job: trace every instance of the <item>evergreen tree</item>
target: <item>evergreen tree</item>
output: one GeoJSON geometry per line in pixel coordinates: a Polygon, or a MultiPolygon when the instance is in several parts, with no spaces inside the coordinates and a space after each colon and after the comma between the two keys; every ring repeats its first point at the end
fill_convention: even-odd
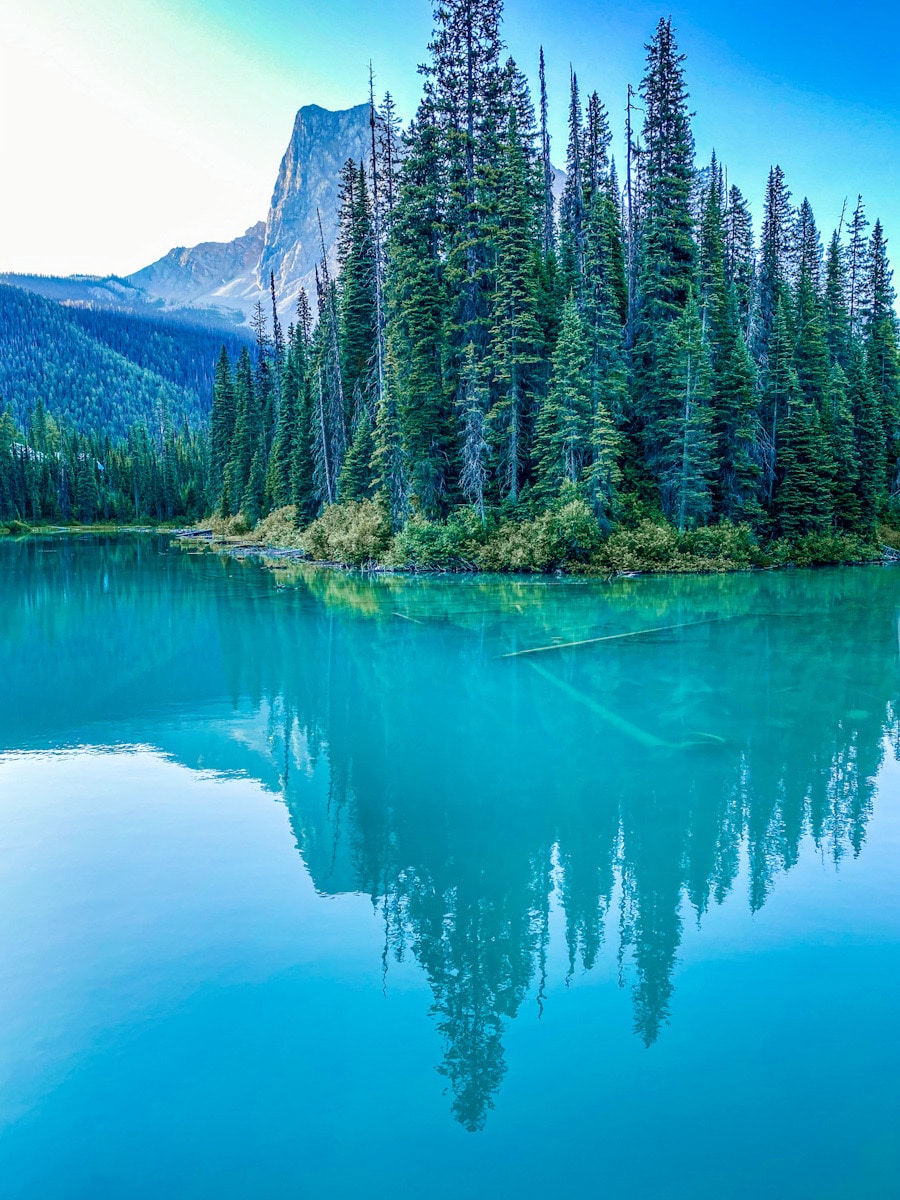
{"type": "Polygon", "coordinates": [[[355,429],[353,439],[344,458],[338,483],[338,495],[341,500],[359,500],[367,498],[371,495],[372,481],[371,463],[374,451],[372,422],[367,409],[363,408],[355,429]]]}
{"type": "Polygon", "coordinates": [[[570,77],[569,130],[566,164],[566,179],[560,206],[560,251],[561,281],[565,291],[573,293],[580,306],[583,300],[585,269],[585,203],[583,134],[581,110],[577,77],[572,70],[570,77]]]}
{"type": "Polygon", "coordinates": [[[350,406],[348,417],[351,427],[358,421],[364,408],[371,412],[374,407],[371,384],[376,355],[376,299],[375,246],[371,204],[363,164],[355,164],[350,159],[343,168],[338,243],[339,279],[338,283],[341,360],[343,392],[350,406]]]}
{"type": "MultiPolygon", "coordinates": [[[[537,462],[536,491],[544,503],[550,503],[558,494],[563,482],[579,483],[589,452],[589,435],[591,427],[591,386],[590,351],[582,322],[574,298],[569,298],[564,307],[559,337],[553,355],[549,392],[538,414],[536,434],[536,454],[537,462]]],[[[605,452],[606,447],[598,445],[598,451],[605,452]]],[[[609,465],[604,461],[601,471],[609,465]]]]}
{"type": "Polygon", "coordinates": [[[489,392],[487,381],[490,340],[489,318],[493,260],[491,237],[494,191],[493,180],[505,110],[500,28],[501,0],[447,0],[435,12],[436,28],[429,47],[432,59],[425,67],[425,103],[435,119],[443,199],[440,247],[446,300],[442,323],[445,381],[454,396],[459,442],[460,487],[480,508],[487,469],[487,443],[485,437],[489,392]]]}
{"type": "Polygon", "coordinates": [[[227,348],[223,345],[216,367],[211,416],[211,472],[210,491],[218,504],[221,500],[221,493],[225,472],[230,456],[235,424],[235,398],[233,374],[227,348]]]}
{"type": "Polygon", "coordinates": [[[545,259],[549,259],[555,252],[556,238],[555,207],[553,189],[554,176],[550,153],[551,142],[548,126],[548,109],[544,52],[541,46],[539,59],[540,107],[540,134],[542,189],[541,198],[541,222],[542,248],[545,259]]]}
{"type": "Polygon", "coordinates": [[[754,358],[760,370],[765,371],[773,337],[776,314],[780,303],[785,300],[792,268],[794,241],[794,214],[790,202],[791,196],[781,167],[777,165],[770,170],[766,190],[760,250],[751,321],[751,345],[754,358]]]}
{"type": "Polygon", "coordinates": [[[832,516],[832,474],[819,414],[803,395],[796,374],[792,370],[789,386],[789,401],[787,414],[783,424],[779,454],[781,475],[776,498],[780,531],[786,538],[795,539],[810,533],[821,533],[829,528],[832,516]]]}
{"type": "Polygon", "coordinates": [[[827,403],[823,415],[823,431],[830,443],[830,455],[834,465],[832,496],[835,521],[842,529],[852,531],[858,528],[860,515],[859,492],[859,458],[855,444],[853,414],[848,392],[847,378],[840,364],[836,363],[831,370],[827,403]]]}
{"type": "Polygon", "coordinates": [[[302,524],[314,517],[317,510],[317,499],[315,485],[315,465],[313,449],[315,437],[314,430],[310,354],[312,334],[311,312],[306,292],[301,287],[297,304],[297,320],[291,341],[291,349],[296,375],[296,434],[291,465],[291,502],[296,506],[298,523],[302,524]]]}
{"type": "Polygon", "coordinates": [[[496,280],[492,311],[492,362],[497,398],[488,415],[489,439],[495,451],[500,493],[515,504],[528,466],[534,411],[542,383],[543,338],[539,320],[539,274],[540,248],[537,238],[537,211],[529,185],[528,164],[520,137],[516,108],[511,105],[502,145],[497,177],[496,280]]]}
{"type": "Polygon", "coordinates": [[[305,364],[295,348],[296,333],[291,328],[286,351],[280,393],[281,397],[276,431],[269,457],[266,478],[266,507],[270,509],[279,508],[294,502],[294,472],[299,440],[305,435],[300,422],[301,391],[305,386],[305,364]]]}
{"type": "Polygon", "coordinates": [[[444,316],[447,302],[441,241],[443,222],[443,193],[440,165],[440,135],[433,110],[424,101],[407,136],[407,148],[389,242],[389,267],[386,280],[386,395],[376,416],[375,463],[379,487],[386,494],[395,524],[401,520],[409,504],[431,518],[442,513],[452,492],[454,430],[444,382],[444,316]]]}
{"type": "Polygon", "coordinates": [[[847,304],[847,288],[843,253],[838,232],[834,231],[826,254],[825,271],[824,311],[825,334],[830,360],[833,364],[837,364],[845,371],[849,362],[850,340],[850,322],[847,304]]]}
{"type": "Polygon", "coordinates": [[[884,430],[887,484],[891,495],[895,496],[900,488],[898,476],[898,458],[900,454],[900,351],[892,274],[887,254],[887,244],[880,221],[876,221],[869,246],[868,275],[865,288],[867,308],[865,313],[866,353],[869,376],[882,417],[884,430]]]}
{"type": "MultiPolygon", "coordinates": [[[[671,471],[661,474],[661,466],[669,457],[672,422],[681,422],[684,405],[680,384],[672,385],[684,372],[672,364],[681,359],[680,344],[686,339],[693,345],[693,333],[682,323],[673,334],[669,327],[680,323],[690,305],[696,256],[690,200],[693,180],[693,147],[683,70],[684,57],[677,52],[671,20],[661,20],[648,48],[647,67],[641,90],[645,110],[640,233],[635,364],[637,395],[648,463],[656,465],[657,483],[671,495],[671,471]],[[666,409],[667,398],[677,405],[675,413],[666,409]]],[[[689,373],[693,382],[699,364],[694,356],[689,373]]],[[[707,410],[688,401],[690,413],[707,410]]]]}
{"type": "Polygon", "coordinates": [[[847,303],[851,331],[858,336],[862,331],[863,318],[866,306],[867,246],[866,232],[869,222],[865,215],[865,207],[860,194],[856,206],[848,227],[847,266],[846,270],[847,284],[847,303]]]}
{"type": "Polygon", "coordinates": [[[682,531],[708,521],[712,511],[714,477],[712,387],[708,344],[704,336],[699,306],[691,295],[682,314],[666,326],[657,348],[658,361],[655,375],[661,390],[660,407],[664,415],[660,422],[655,467],[660,484],[663,512],[682,531]]]}
{"type": "Polygon", "coordinates": [[[257,445],[254,453],[248,478],[241,500],[240,510],[250,523],[255,524],[265,513],[266,463],[265,454],[263,445],[257,445]]]}
{"type": "Polygon", "coordinates": [[[853,414],[856,446],[859,463],[857,494],[859,498],[859,526],[862,533],[871,534],[887,499],[886,476],[886,443],[883,421],[878,397],[872,383],[862,348],[855,342],[852,349],[848,378],[848,397],[853,414]]]}
{"type": "Polygon", "coordinates": [[[238,360],[235,375],[235,422],[229,458],[225,471],[222,501],[222,515],[231,515],[238,512],[249,479],[254,456],[259,448],[261,440],[261,420],[251,357],[245,346],[238,360]]]}
{"type": "Polygon", "coordinates": [[[740,189],[732,185],[729,191],[727,203],[723,214],[726,276],[733,287],[742,334],[746,340],[749,336],[755,273],[755,254],[752,217],[740,189]]]}

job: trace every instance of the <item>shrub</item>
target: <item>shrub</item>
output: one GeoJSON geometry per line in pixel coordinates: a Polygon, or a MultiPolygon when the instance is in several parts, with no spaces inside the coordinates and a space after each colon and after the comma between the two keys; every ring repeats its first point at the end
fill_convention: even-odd
{"type": "Polygon", "coordinates": [[[588,563],[601,541],[600,528],[588,505],[582,498],[565,493],[559,504],[530,521],[505,521],[488,536],[478,556],[478,565],[486,570],[517,572],[541,572],[582,566],[588,563]]]}
{"type": "Polygon", "coordinates": [[[249,520],[242,513],[235,516],[223,517],[219,515],[213,516],[208,523],[215,537],[241,537],[248,533],[251,527],[249,520]]]}
{"type": "Polygon", "coordinates": [[[0,536],[17,536],[27,534],[31,532],[30,527],[23,521],[16,519],[8,519],[0,524],[0,536]]]}
{"type": "Polygon", "coordinates": [[[748,568],[762,563],[762,554],[757,540],[750,526],[744,523],[735,525],[728,520],[715,525],[707,526],[687,533],[681,538],[683,549],[690,555],[699,559],[727,564],[727,569],[748,568]]]}
{"type": "Polygon", "coordinates": [[[666,523],[643,519],[634,529],[620,529],[613,532],[603,545],[596,559],[596,566],[612,571],[621,572],[664,570],[673,566],[678,556],[679,544],[678,535],[674,528],[666,523]]]}
{"type": "Polygon", "coordinates": [[[486,534],[477,512],[467,508],[456,512],[445,522],[430,521],[415,514],[394,538],[387,557],[390,564],[429,570],[471,570],[477,566],[481,544],[486,534]]]}
{"type": "Polygon", "coordinates": [[[793,541],[782,539],[772,545],[773,560],[779,565],[793,565],[799,567],[834,565],[874,561],[880,557],[876,548],[855,535],[829,532],[808,535],[793,541]]]}
{"type": "Polygon", "coordinates": [[[300,539],[303,548],[313,559],[357,566],[376,561],[387,551],[391,538],[390,520],[383,504],[373,500],[347,501],[325,507],[321,515],[302,532],[300,539]]]}
{"type": "Polygon", "coordinates": [[[254,529],[254,539],[264,546],[288,549],[302,549],[303,545],[301,532],[296,522],[297,506],[289,505],[275,510],[259,522],[254,529]]]}

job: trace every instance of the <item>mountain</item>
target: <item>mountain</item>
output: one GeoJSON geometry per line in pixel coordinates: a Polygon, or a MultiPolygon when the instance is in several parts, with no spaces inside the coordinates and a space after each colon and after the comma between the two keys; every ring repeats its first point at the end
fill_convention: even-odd
{"type": "Polygon", "coordinates": [[[49,412],[82,430],[103,430],[115,440],[123,436],[136,421],[155,427],[161,403],[173,425],[186,419],[193,425],[205,420],[210,410],[215,359],[224,341],[234,357],[246,339],[201,325],[137,315],[121,310],[112,311],[60,304],[25,290],[0,283],[0,408],[7,403],[21,426],[39,398],[49,412]]]}
{"type": "Polygon", "coordinates": [[[88,275],[54,276],[14,273],[0,273],[0,283],[19,288],[58,302],[102,307],[108,309],[121,309],[130,311],[151,306],[150,298],[128,280],[115,276],[92,276],[88,275]]]}
{"type": "Polygon", "coordinates": [[[155,263],[129,276],[127,282],[169,310],[187,306],[207,308],[248,317],[262,292],[268,292],[270,274],[274,274],[279,305],[286,311],[293,310],[300,288],[305,287],[315,310],[315,267],[321,259],[323,240],[331,271],[336,269],[337,214],[340,170],[347,159],[370,161],[369,104],[362,104],[346,110],[330,111],[315,104],[302,107],[296,114],[292,134],[279,169],[266,221],[258,223],[229,243],[203,243],[191,248],[175,248],[155,263]]]}
{"type": "Polygon", "coordinates": [[[339,172],[349,158],[368,163],[371,159],[370,109],[367,103],[347,110],[332,112],[315,105],[303,107],[297,113],[290,142],[282,159],[266,223],[265,241],[258,268],[258,279],[263,286],[273,272],[280,303],[293,307],[302,285],[313,302],[315,295],[315,265],[321,260],[323,239],[332,272],[336,270],[337,213],[339,196],[339,172]]]}
{"type": "MultiPolygon", "coordinates": [[[[266,220],[250,226],[245,233],[228,242],[204,242],[192,247],[175,247],[154,263],[124,278],[76,276],[65,278],[0,274],[0,280],[59,301],[94,307],[176,316],[197,313],[207,323],[226,325],[246,322],[262,293],[268,293],[270,274],[274,274],[278,303],[289,320],[301,287],[305,288],[315,311],[315,269],[321,259],[323,241],[330,270],[335,273],[340,169],[348,158],[369,163],[371,153],[370,109],[367,103],[334,112],[315,105],[304,105],[296,114],[290,141],[282,158],[266,220]]],[[[565,180],[564,173],[554,169],[554,195],[559,200],[565,180]]]]}
{"type": "Polygon", "coordinates": [[[266,223],[261,221],[230,242],[206,242],[190,248],[178,247],[171,250],[159,260],[129,276],[127,282],[148,298],[164,304],[166,308],[192,307],[226,312],[234,320],[235,309],[241,318],[250,312],[259,294],[257,271],[266,236],[266,223]]]}

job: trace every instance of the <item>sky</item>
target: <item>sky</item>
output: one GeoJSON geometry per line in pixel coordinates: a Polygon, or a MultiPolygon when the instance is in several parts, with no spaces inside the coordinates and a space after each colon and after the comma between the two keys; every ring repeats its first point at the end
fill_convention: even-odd
{"type": "MultiPolygon", "coordinates": [[[[46,273],[128,274],[176,246],[230,239],[264,216],[297,108],[308,103],[343,109],[366,99],[369,59],[373,60],[377,91],[391,90],[405,120],[414,113],[431,24],[431,0],[327,0],[0,0],[3,24],[0,63],[0,270],[46,273]]],[[[779,161],[797,201],[810,197],[824,240],[861,191],[871,219],[879,215],[900,246],[900,103],[895,56],[900,39],[900,6],[875,2],[859,17],[846,5],[768,0],[671,0],[670,5],[622,0],[507,0],[504,33],[510,52],[534,80],[539,45],[547,58],[554,162],[564,164],[569,62],[585,93],[596,89],[607,106],[621,146],[627,84],[641,81],[646,44],[660,15],[672,15],[686,63],[698,159],[705,162],[714,148],[758,215],[769,166],[779,161]]]]}

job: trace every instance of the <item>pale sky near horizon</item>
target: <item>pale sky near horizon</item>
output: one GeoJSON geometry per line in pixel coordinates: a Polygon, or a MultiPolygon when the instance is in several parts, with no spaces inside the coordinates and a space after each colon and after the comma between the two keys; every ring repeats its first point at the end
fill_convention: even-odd
{"type": "MultiPolygon", "coordinates": [[[[303,0],[33,0],[25,6],[5,0],[0,48],[0,270],[127,274],[177,246],[232,238],[264,216],[296,109],[307,102],[342,109],[366,98],[368,59],[374,60],[377,92],[390,88],[407,120],[420,94],[416,65],[423,60],[431,25],[430,0],[396,0],[373,6],[347,0],[313,4],[303,0]]],[[[876,3],[864,26],[844,7],[762,0],[726,5],[709,0],[658,3],[508,0],[504,30],[510,51],[534,78],[539,44],[547,53],[555,163],[564,164],[568,69],[572,60],[584,92],[596,88],[609,109],[620,146],[626,84],[641,80],[645,43],[661,11],[671,11],[685,55],[699,162],[715,148],[758,214],[768,167],[777,160],[783,166],[796,199],[809,194],[824,238],[838,221],[843,201],[863,192],[870,217],[882,216],[888,236],[900,238],[900,117],[894,56],[900,30],[897,8],[876,3]]]]}

